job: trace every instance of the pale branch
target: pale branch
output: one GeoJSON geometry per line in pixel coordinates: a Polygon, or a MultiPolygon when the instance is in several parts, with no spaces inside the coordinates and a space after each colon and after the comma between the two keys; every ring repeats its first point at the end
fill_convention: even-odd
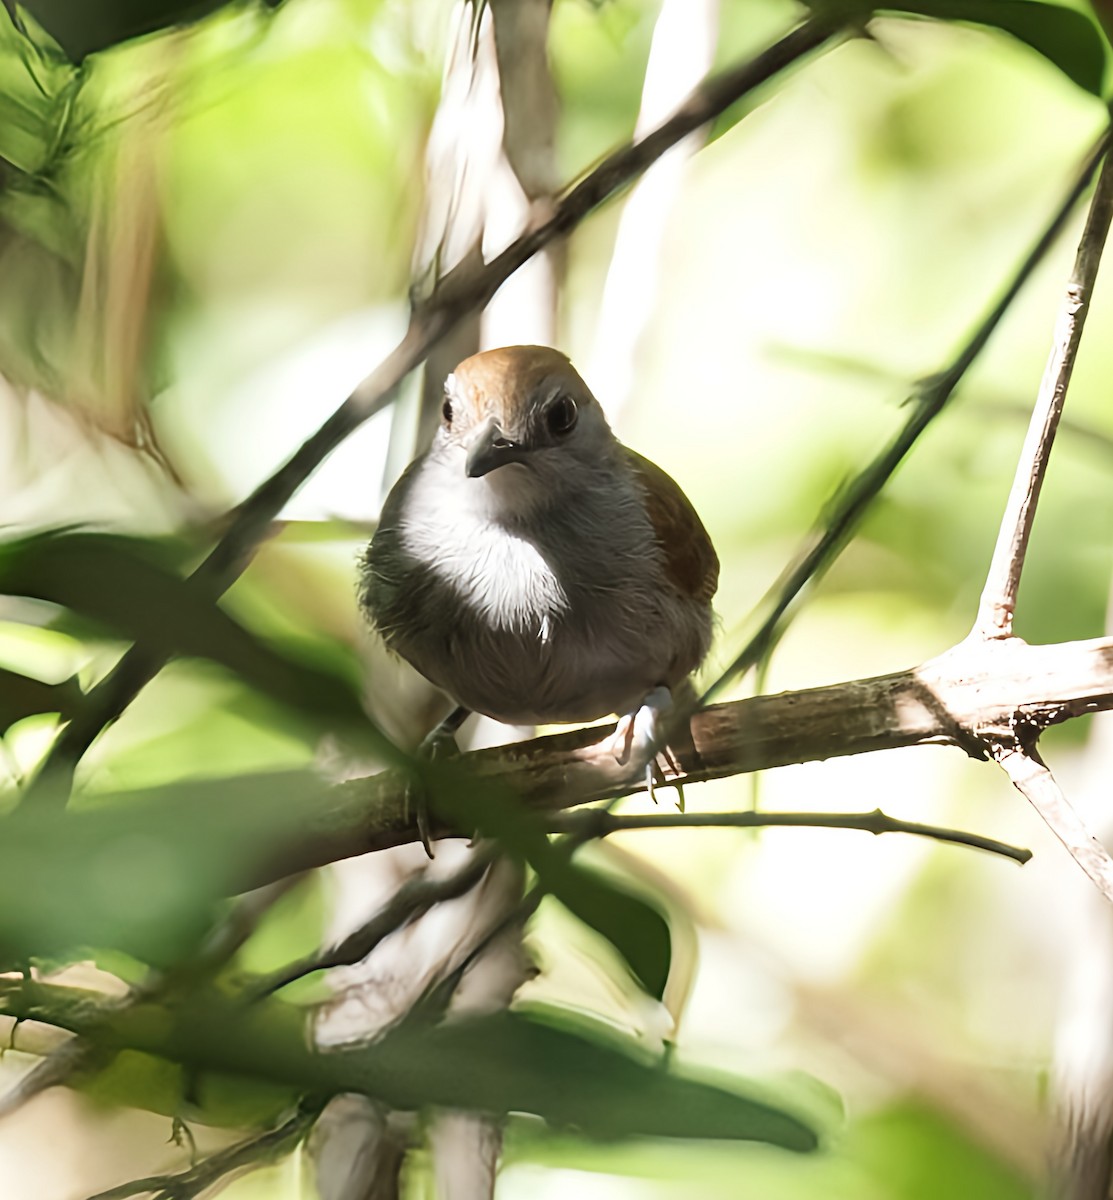
{"type": "Polygon", "coordinates": [[[462,896],[478,884],[496,857],[493,846],[472,855],[462,868],[445,877],[436,877],[427,869],[407,879],[381,908],[366,922],[338,943],[295,961],[250,984],[246,992],[253,998],[269,994],[314,972],[363,961],[385,938],[422,915],[435,905],[462,896]]]}
{"type": "Polygon", "coordinates": [[[1025,796],[1082,869],[1108,900],[1113,902],[1113,860],[1103,846],[1090,834],[1082,820],[1073,809],[1050,771],[1032,751],[1013,746],[999,745],[994,748],[993,756],[1006,772],[1017,790],[1025,796]]]}
{"type": "Polygon", "coordinates": [[[300,1108],[279,1126],[262,1134],[245,1139],[212,1155],[184,1172],[140,1178],[95,1194],[87,1200],[120,1200],[139,1195],[151,1194],[154,1200],[189,1200],[200,1195],[231,1173],[268,1164],[289,1151],[308,1133],[318,1114],[317,1106],[300,1108]]]}
{"type": "MultiPolygon", "coordinates": [[[[1113,161],[1108,151],[1110,134],[1107,129],[1105,159],[1090,206],[1073,267],[1057,319],[1051,347],[1001,524],[974,626],[965,644],[973,650],[977,645],[1014,642],[1013,624],[1019,586],[1040,494],[1080,343],[1113,213],[1113,161]]],[[[1113,902],[1113,856],[1090,834],[1035,749],[1038,733],[1021,724],[1002,729],[989,739],[990,752],[1107,900],[1113,902]]]]}
{"type": "MultiPolygon", "coordinates": [[[[619,149],[553,202],[550,211],[491,261],[477,268],[466,262],[448,273],[428,298],[414,307],[409,326],[400,343],[283,466],[264,482],[233,512],[227,530],[191,578],[211,595],[220,595],[242,574],[276,515],[318,466],[353,431],[392,400],[400,383],[463,318],[484,305],[518,268],[555,239],[567,235],[595,208],[632,182],[672,146],[789,67],[840,35],[847,22],[834,12],[817,12],[756,57],[708,78],[674,114],[646,136],[619,149]]],[[[24,803],[64,806],[71,788],[74,768],[100,732],[114,722],[167,661],[160,652],[136,643],[88,694],[82,707],[57,738],[36,780],[24,795],[24,803]]]]}
{"type": "MultiPolygon", "coordinates": [[[[1023,728],[1034,736],[1048,726],[1085,713],[1113,708],[1113,638],[1032,647],[1019,639],[963,643],[913,670],[823,687],[714,705],[691,718],[692,747],[674,747],[685,784],[809,761],[923,744],[949,744],[986,759],[997,745],[1023,728]]],[[[502,788],[536,811],[550,811],[627,795],[643,786],[640,773],[618,764],[601,743],[612,727],[602,725],[463,754],[453,763],[477,785],[502,788]]],[[[386,771],[334,785],[307,799],[296,823],[300,834],[239,884],[246,889],[293,872],[418,839],[405,773],[386,771]]],[[[442,822],[434,822],[434,836],[452,836],[454,831],[442,822]]],[[[446,791],[441,805],[451,812],[452,795],[446,791]]]]}
{"type": "Polygon", "coordinates": [[[825,572],[834,561],[867,510],[925,429],[943,410],[962,379],[1000,323],[1029,277],[1047,254],[1091,180],[1111,139],[1107,130],[1085,156],[1073,182],[1037,240],[1004,289],[1001,297],[946,368],[922,381],[909,398],[910,416],[888,445],[832,500],[829,513],[821,520],[815,540],[769,592],[760,607],[767,610],[756,632],[703,697],[701,703],[707,703],[734,680],[760,662],[779,637],[787,614],[806,586],[825,572]]]}
{"type": "Polygon", "coordinates": [[[1057,322],[1051,348],[1005,510],[980,603],[973,636],[994,638],[1011,637],[1018,590],[1038,501],[1078,350],[1113,212],[1113,160],[1107,155],[1097,184],[1057,322]]]}
{"type": "Polygon", "coordinates": [[[903,833],[980,850],[1008,858],[1023,866],[1032,856],[1031,851],[990,838],[951,828],[901,820],[885,813],[880,809],[857,813],[749,811],[739,812],[616,814],[601,808],[588,808],[552,816],[544,822],[551,832],[581,833],[594,838],[602,838],[621,831],[686,828],[726,828],[749,829],[777,827],[799,827],[857,830],[872,834],[903,833]]]}

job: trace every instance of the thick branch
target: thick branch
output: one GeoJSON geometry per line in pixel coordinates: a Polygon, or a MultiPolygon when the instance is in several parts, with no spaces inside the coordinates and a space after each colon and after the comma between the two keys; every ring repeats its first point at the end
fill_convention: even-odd
{"type": "MultiPolygon", "coordinates": [[[[679,750],[684,784],[802,762],[921,744],[952,744],[982,758],[1020,727],[1036,731],[1083,713],[1113,708],[1113,640],[1107,639],[1032,647],[1018,639],[963,644],[913,670],[807,690],[716,705],[693,716],[691,724],[694,752],[679,750]]],[[[641,780],[599,746],[610,727],[594,727],[466,754],[458,762],[478,780],[500,784],[535,809],[550,810],[623,796],[639,789],[641,780]]],[[[294,872],[417,839],[418,834],[407,799],[407,780],[401,773],[389,771],[331,786],[306,804],[301,837],[261,869],[261,876],[241,881],[245,888],[294,872]]],[[[442,837],[452,832],[443,825],[433,830],[442,837]]]]}

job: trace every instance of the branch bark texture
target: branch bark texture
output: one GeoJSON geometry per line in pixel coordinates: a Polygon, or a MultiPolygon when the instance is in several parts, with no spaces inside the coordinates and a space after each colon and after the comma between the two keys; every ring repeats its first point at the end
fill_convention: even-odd
{"type": "MultiPolygon", "coordinates": [[[[1083,713],[1113,708],[1113,638],[1033,647],[1019,639],[964,643],[912,670],[822,687],[713,705],[691,719],[692,749],[678,751],[684,784],[793,764],[873,751],[928,744],[954,745],[979,758],[996,757],[997,748],[1083,713]]],[[[458,764],[475,778],[510,790],[532,809],[549,811],[630,794],[644,784],[600,745],[611,726],[582,729],[462,755],[458,764]]],[[[287,874],[418,839],[409,781],[404,773],[393,770],[327,787],[305,807],[302,837],[264,867],[261,877],[243,881],[248,888],[287,874]]],[[[443,823],[432,830],[439,837],[453,833],[443,823]]]]}
{"type": "Polygon", "coordinates": [[[1054,439],[1065,402],[1113,212],[1113,163],[1107,153],[1057,320],[1051,348],[1010,493],[981,600],[975,630],[982,638],[1011,636],[1021,574],[1054,439]]]}

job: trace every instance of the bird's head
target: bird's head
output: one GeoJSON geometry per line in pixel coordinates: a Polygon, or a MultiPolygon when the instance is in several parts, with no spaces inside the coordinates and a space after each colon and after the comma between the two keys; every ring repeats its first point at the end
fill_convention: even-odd
{"type": "Polygon", "coordinates": [[[485,477],[515,463],[542,481],[577,475],[579,466],[598,466],[615,441],[598,403],[567,357],[553,348],[537,346],[513,346],[483,352],[464,360],[446,380],[439,441],[445,446],[462,449],[464,470],[469,479],[485,477]]]}

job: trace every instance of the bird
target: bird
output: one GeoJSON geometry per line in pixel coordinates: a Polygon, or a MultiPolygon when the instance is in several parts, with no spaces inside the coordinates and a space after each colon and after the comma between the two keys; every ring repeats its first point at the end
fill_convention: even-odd
{"type": "Polygon", "coordinates": [[[375,534],[359,561],[358,603],[389,647],[451,698],[456,707],[439,732],[452,735],[470,711],[515,725],[585,724],[613,714],[620,720],[608,744],[619,761],[645,765],[650,792],[666,719],[676,693],[705,659],[711,640],[719,561],[710,537],[686,494],[664,470],[618,441],[593,394],[565,354],[551,347],[520,345],[488,350],[465,359],[446,379],[440,423],[429,450],[406,469],[385,499],[375,534]]]}

